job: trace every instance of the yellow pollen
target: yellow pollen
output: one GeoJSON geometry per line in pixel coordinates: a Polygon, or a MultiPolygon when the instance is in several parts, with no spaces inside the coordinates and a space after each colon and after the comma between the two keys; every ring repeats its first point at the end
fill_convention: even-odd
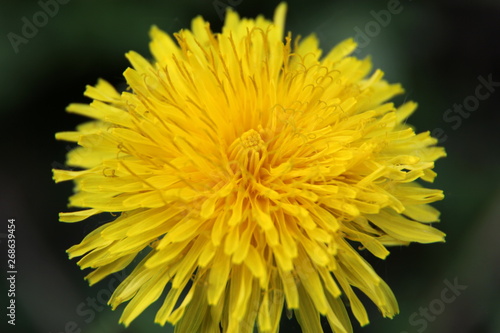
{"type": "Polygon", "coordinates": [[[252,149],[256,151],[261,151],[264,147],[264,142],[261,137],[259,133],[253,129],[250,130],[242,134],[242,136],[240,137],[242,144],[245,148],[252,149]]]}

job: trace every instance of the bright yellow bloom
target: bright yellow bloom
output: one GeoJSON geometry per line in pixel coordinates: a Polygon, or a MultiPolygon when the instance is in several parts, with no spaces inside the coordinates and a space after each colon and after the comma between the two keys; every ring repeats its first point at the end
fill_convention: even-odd
{"type": "Polygon", "coordinates": [[[405,122],[417,105],[410,101],[397,108],[386,101],[403,91],[399,84],[387,84],[380,69],[371,73],[371,61],[348,56],[357,46],[350,38],[323,56],[314,35],[301,40],[284,37],[285,4],[277,7],[273,23],[263,18],[241,20],[235,12],[228,12],[222,33],[214,33],[200,16],[193,21],[191,29],[174,34],[177,42],[154,26],[151,31],[153,62],[133,52],[126,54],[133,67],[123,73],[129,88],[121,94],[103,79],[84,93],[94,101],[89,104],[71,104],[66,110],[96,119],[78,127],[74,132],[57,133],[57,139],[76,142],[81,146],[68,154],[68,166],[80,167],[81,171],[53,170],[56,182],[74,180],[77,192],[70,199],[70,206],[88,209],[60,214],[61,222],[77,222],[101,212],[119,213],[119,217],[90,233],[81,243],[68,249],[70,258],[82,256],[79,266],[94,269],[86,278],[92,284],[128,266],[141,250],[147,255],[115,291],[109,303],[114,308],[129,300],[120,321],[127,325],[162,294],[164,288],[170,289],[155,319],[158,324],[172,323],[180,332],[224,332],[252,332],[255,325],[260,332],[277,332],[283,307],[293,311],[304,332],[323,332],[319,317],[324,315],[335,332],[353,331],[341,295],[349,302],[352,312],[362,326],[368,323],[367,313],[352,288],[360,289],[376,304],[383,316],[392,317],[399,309],[393,293],[353,246],[364,248],[382,260],[389,254],[386,246],[444,241],[444,234],[428,224],[438,221],[439,212],[427,204],[443,198],[442,191],[424,188],[416,180],[434,181],[434,161],[446,153],[427,132],[418,134],[405,122]]]}

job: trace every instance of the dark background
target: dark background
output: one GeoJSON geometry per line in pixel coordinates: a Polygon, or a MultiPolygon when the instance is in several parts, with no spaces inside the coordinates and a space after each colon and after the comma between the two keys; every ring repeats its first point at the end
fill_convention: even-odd
{"type": "MultiPolygon", "coordinates": [[[[382,318],[374,305],[364,299],[372,323],[363,329],[353,320],[354,332],[460,332],[500,332],[500,254],[498,250],[500,231],[499,151],[500,87],[462,116],[447,110],[463,103],[473,101],[481,77],[500,82],[500,1],[433,1],[401,0],[399,13],[378,24],[373,14],[387,9],[388,1],[349,1],[290,0],[286,27],[296,35],[317,34],[325,51],[343,39],[357,34],[362,45],[357,56],[371,55],[375,66],[381,68],[390,82],[401,82],[407,91],[396,102],[412,99],[419,103],[419,110],[408,121],[419,131],[433,130],[447,150],[448,157],[437,162],[438,177],[433,187],[445,189],[446,199],[434,205],[443,212],[439,228],[447,233],[447,243],[393,248],[385,261],[369,258],[375,269],[392,287],[399,301],[401,313],[392,320],[382,318]],[[455,281],[467,287],[450,303],[440,302],[442,290],[455,281]],[[435,308],[427,320],[418,312],[430,306],[435,308]],[[369,34],[366,38],[359,37],[359,30],[369,34]]],[[[102,305],[109,296],[110,285],[123,276],[112,277],[92,287],[88,286],[75,262],[68,260],[65,250],[78,242],[98,224],[104,217],[77,224],[59,224],[57,213],[64,210],[73,185],[67,183],[55,185],[51,178],[51,168],[61,166],[69,146],[54,139],[54,132],[72,129],[85,119],[64,112],[65,107],[71,102],[89,102],[82,96],[86,84],[94,84],[100,76],[123,89],[123,71],[129,66],[123,54],[132,49],[148,57],[148,30],[153,23],[170,33],[189,27],[191,19],[201,14],[218,32],[222,24],[219,14],[222,4],[232,3],[242,16],[253,17],[260,13],[271,19],[277,1],[226,0],[216,1],[119,1],[75,0],[59,5],[59,10],[26,43],[18,45],[17,53],[9,39],[9,32],[22,36],[23,16],[30,21],[42,7],[35,1],[2,1],[0,5],[0,157],[0,231],[2,270],[2,306],[0,328],[1,332],[172,332],[171,327],[159,327],[152,322],[160,302],[155,303],[127,329],[117,323],[123,307],[114,312],[102,305]],[[16,327],[6,325],[6,225],[9,218],[16,218],[17,275],[16,288],[16,327]]],[[[282,332],[301,332],[296,322],[283,318],[282,332]]]]}

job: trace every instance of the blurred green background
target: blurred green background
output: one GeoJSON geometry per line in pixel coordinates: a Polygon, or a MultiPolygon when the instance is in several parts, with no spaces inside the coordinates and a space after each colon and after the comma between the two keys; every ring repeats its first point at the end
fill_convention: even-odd
{"type": "MultiPolygon", "coordinates": [[[[500,1],[432,1],[402,0],[390,19],[382,13],[398,1],[350,1],[290,0],[286,28],[304,36],[314,32],[320,37],[322,49],[326,50],[345,38],[356,35],[361,45],[357,56],[371,55],[375,66],[382,69],[390,82],[402,82],[407,92],[395,102],[411,99],[419,102],[419,110],[409,119],[418,131],[433,130],[447,150],[449,156],[437,163],[438,178],[432,186],[445,190],[446,200],[435,205],[442,211],[442,221],[438,227],[447,233],[447,243],[393,248],[386,261],[368,258],[378,273],[393,289],[399,301],[401,313],[392,320],[381,318],[375,306],[364,298],[372,324],[362,328],[353,320],[355,332],[435,333],[436,332],[500,333],[500,252],[497,247],[500,234],[500,149],[500,87],[490,86],[490,95],[482,100],[474,99],[480,78],[500,82],[500,1]],[[447,282],[466,286],[452,302],[441,302],[447,282]],[[446,111],[466,102],[469,108],[460,114],[446,111]],[[428,318],[421,312],[430,307],[428,318]]],[[[104,305],[120,275],[112,277],[92,287],[87,285],[75,261],[68,260],[65,250],[78,242],[102,221],[102,217],[78,224],[58,223],[57,212],[65,210],[72,184],[52,184],[51,167],[60,167],[70,146],[54,140],[54,132],[73,129],[83,118],[65,113],[64,109],[70,102],[89,102],[83,96],[84,87],[101,77],[123,89],[122,72],[129,66],[123,54],[132,49],[148,57],[148,30],[153,23],[170,33],[189,27],[192,18],[199,14],[210,22],[214,31],[219,31],[222,24],[219,13],[230,3],[242,16],[253,17],[261,13],[271,18],[278,1],[225,0],[151,1],[123,0],[96,1],[60,0],[58,11],[44,23],[39,13],[43,7],[36,1],[1,1],[0,6],[0,109],[1,137],[0,210],[1,216],[0,243],[1,253],[7,253],[5,241],[7,218],[16,218],[17,255],[16,326],[7,325],[5,316],[6,296],[3,297],[0,332],[107,332],[172,332],[171,327],[159,327],[152,322],[160,302],[155,303],[127,329],[117,323],[123,307],[114,312],[104,305]],[[23,38],[23,16],[32,22],[34,14],[41,26],[26,39],[12,43],[13,33],[23,38]]],[[[301,332],[296,322],[284,317],[281,332],[301,332]]],[[[2,278],[5,274],[6,255],[2,254],[2,278]]]]}

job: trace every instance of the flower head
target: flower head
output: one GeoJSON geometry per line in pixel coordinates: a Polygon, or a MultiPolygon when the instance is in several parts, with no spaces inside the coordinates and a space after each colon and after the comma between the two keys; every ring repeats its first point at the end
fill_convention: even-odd
{"type": "Polygon", "coordinates": [[[95,119],[78,127],[76,131],[57,133],[57,139],[77,142],[79,146],[68,154],[67,164],[82,170],[53,170],[56,182],[74,180],[77,192],[70,199],[70,206],[87,209],[59,214],[62,222],[76,222],[103,212],[120,213],[114,221],[104,224],[68,250],[70,258],[81,257],[79,267],[95,269],[85,278],[92,284],[128,266],[140,252],[147,254],[114,292],[109,302],[113,308],[129,300],[120,321],[127,325],[168,289],[155,322],[174,324],[177,332],[253,332],[255,325],[260,332],[277,332],[283,308],[291,309],[305,332],[322,332],[319,316],[325,316],[334,332],[351,332],[352,328],[341,294],[362,326],[368,323],[367,313],[352,287],[362,290],[376,305],[384,316],[391,317],[399,311],[393,292],[352,246],[360,246],[382,260],[389,254],[387,246],[443,241],[444,234],[428,224],[437,221],[439,213],[427,204],[443,198],[442,191],[424,188],[417,180],[434,181],[434,162],[446,153],[427,132],[418,134],[405,122],[417,105],[410,101],[397,108],[387,100],[403,91],[399,84],[387,84],[380,69],[371,73],[371,60],[349,56],[357,46],[350,38],[323,56],[314,35],[301,40],[284,34],[285,4],[280,4],[271,23],[262,17],[244,20],[229,10],[222,33],[214,33],[202,18],[193,19],[192,30],[181,30],[174,39],[154,26],[151,30],[152,62],[131,51],[126,55],[133,67],[123,72],[129,88],[120,94],[108,82],[100,80],[95,87],[88,86],[85,95],[94,101],[89,104],[71,104],[66,110],[95,119]]]}

